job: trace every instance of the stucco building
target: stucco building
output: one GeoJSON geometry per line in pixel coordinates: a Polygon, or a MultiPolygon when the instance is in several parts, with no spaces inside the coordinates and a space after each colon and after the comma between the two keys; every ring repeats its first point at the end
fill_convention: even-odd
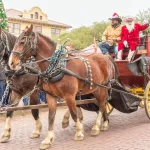
{"type": "Polygon", "coordinates": [[[47,14],[46,14],[38,7],[34,7],[27,11],[20,11],[13,9],[7,9],[6,12],[8,20],[9,30],[10,33],[12,33],[17,36],[27,27],[25,26],[29,26],[33,23],[34,31],[37,31],[47,36],[52,38],[55,37],[59,36],[62,33],[66,32],[68,28],[71,28],[71,26],[66,24],[50,20],[48,18],[47,14]]]}

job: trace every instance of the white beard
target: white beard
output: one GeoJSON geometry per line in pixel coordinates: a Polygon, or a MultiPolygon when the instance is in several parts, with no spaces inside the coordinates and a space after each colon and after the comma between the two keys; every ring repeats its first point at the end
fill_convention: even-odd
{"type": "Polygon", "coordinates": [[[130,26],[127,22],[126,25],[127,30],[128,28],[129,33],[133,31],[135,23],[133,21],[131,25],[130,26]]]}

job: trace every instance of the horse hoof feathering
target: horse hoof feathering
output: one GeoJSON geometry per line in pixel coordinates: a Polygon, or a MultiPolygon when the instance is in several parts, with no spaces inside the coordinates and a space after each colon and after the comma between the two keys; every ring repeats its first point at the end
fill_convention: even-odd
{"type": "Polygon", "coordinates": [[[5,130],[1,137],[0,142],[3,143],[7,143],[9,141],[10,137],[10,130],[12,129],[7,129],[9,130],[5,130]]]}
{"type": "Polygon", "coordinates": [[[69,125],[69,121],[65,122],[62,122],[62,128],[64,129],[68,127],[69,125]]]}
{"type": "Polygon", "coordinates": [[[109,123],[110,122],[106,121],[102,124],[101,129],[101,131],[107,131],[109,128],[109,123]]]}
{"type": "Polygon", "coordinates": [[[81,130],[80,132],[76,133],[74,139],[76,141],[82,141],[84,139],[84,135],[81,130]]]}
{"type": "Polygon", "coordinates": [[[100,133],[100,129],[99,128],[95,129],[97,128],[93,129],[92,127],[91,134],[93,136],[98,136],[100,133]]]}
{"type": "Polygon", "coordinates": [[[54,141],[54,133],[50,131],[49,131],[46,138],[44,139],[46,140],[43,140],[40,146],[40,150],[45,150],[49,148],[50,148],[50,147],[54,141]]]}
{"type": "Polygon", "coordinates": [[[42,124],[40,120],[38,120],[40,119],[36,120],[36,128],[32,133],[30,137],[32,139],[41,137],[40,136],[40,135],[42,128],[42,124]]]}

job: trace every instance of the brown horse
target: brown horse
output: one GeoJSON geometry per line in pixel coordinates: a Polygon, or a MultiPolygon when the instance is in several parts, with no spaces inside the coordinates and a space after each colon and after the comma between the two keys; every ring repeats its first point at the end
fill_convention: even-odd
{"type": "MultiPolygon", "coordinates": [[[[75,140],[82,140],[84,137],[83,130],[83,126],[81,122],[77,113],[76,104],[75,98],[78,93],[82,94],[86,94],[91,93],[95,96],[99,105],[99,111],[95,122],[92,128],[91,134],[95,136],[100,133],[100,128],[108,128],[108,119],[106,111],[107,93],[108,93],[107,89],[95,86],[93,82],[101,84],[107,84],[109,80],[113,78],[114,74],[114,68],[112,63],[107,57],[100,54],[94,54],[85,57],[84,60],[88,61],[89,66],[90,70],[90,80],[91,84],[85,84],[85,81],[80,80],[73,76],[66,74],[64,76],[61,80],[53,83],[45,82],[43,84],[43,89],[52,94],[46,94],[50,114],[49,123],[48,133],[46,137],[41,144],[40,149],[47,149],[51,145],[54,140],[54,122],[56,111],[57,102],[55,98],[59,97],[63,98],[66,102],[69,108],[72,117],[76,125],[76,129],[75,140]],[[102,114],[104,118],[103,125],[101,123],[102,114]]],[[[26,29],[19,37],[15,45],[12,53],[9,59],[9,65],[12,70],[19,70],[22,62],[23,64],[30,56],[34,56],[36,61],[37,61],[42,73],[44,72],[50,64],[45,58],[49,58],[53,55],[55,51],[50,50],[54,43],[46,37],[40,34],[32,32],[33,27],[31,24],[31,27],[26,29]],[[44,60],[40,61],[39,60],[44,60]]],[[[82,60],[78,59],[74,59],[74,58],[70,56],[66,59],[71,59],[67,61],[67,69],[82,77],[86,78],[86,69],[85,65],[82,60]]]]}
{"type": "MultiPolygon", "coordinates": [[[[11,80],[12,84],[10,86],[11,90],[11,99],[12,101],[16,101],[20,99],[34,88],[34,85],[37,83],[38,77],[35,75],[34,75],[25,74],[14,77],[12,80],[11,77],[7,77],[7,80],[11,80]]],[[[17,37],[9,33],[4,31],[0,28],[0,52],[2,55],[0,56],[1,64],[2,62],[4,66],[7,66],[10,53],[9,53],[13,48],[15,44],[17,37]]],[[[1,137],[0,141],[3,143],[7,142],[9,140],[11,133],[11,122],[13,114],[13,112],[11,111],[7,111],[6,114],[6,121],[4,130],[1,136],[1,137]]],[[[42,124],[39,118],[39,111],[38,109],[36,110],[31,110],[31,112],[35,120],[36,129],[32,132],[31,137],[32,138],[36,138],[40,136],[40,133],[42,128],[42,124]]],[[[30,103],[31,105],[35,105],[38,104],[38,91],[35,91],[30,97],[30,103]]],[[[54,48],[55,50],[55,47],[54,48]]]]}
{"type": "MultiPolygon", "coordinates": [[[[37,82],[38,80],[38,76],[36,75],[27,74],[23,74],[21,75],[17,75],[16,77],[12,78],[11,79],[11,75],[8,77],[7,75],[7,81],[9,80],[13,83],[10,85],[11,91],[11,101],[17,101],[32,90],[33,90],[34,86],[37,82]]],[[[11,50],[12,50],[15,44],[17,37],[13,35],[8,32],[4,31],[0,28],[0,55],[0,59],[4,66],[7,66],[10,53],[8,52],[11,50]]],[[[4,143],[8,141],[11,135],[11,124],[13,113],[12,111],[7,111],[6,114],[6,118],[5,127],[3,132],[1,136],[0,142],[4,143]]],[[[35,120],[35,130],[32,132],[31,137],[32,138],[36,138],[40,136],[40,133],[42,128],[42,124],[39,117],[39,110],[37,109],[33,110],[31,110],[31,112],[35,120]]],[[[34,105],[38,104],[38,92],[37,90],[29,97],[30,101],[30,105],[34,105]]],[[[69,123],[69,112],[67,111],[62,122],[62,124],[63,128],[67,127],[69,123]]],[[[56,47],[55,45],[54,45],[55,46],[51,47],[53,51],[56,47]]],[[[82,113],[79,108],[80,115],[83,115],[82,114],[82,113]]],[[[9,76],[9,73],[7,73],[8,74],[9,76]]],[[[82,120],[82,116],[81,117],[82,120]]]]}

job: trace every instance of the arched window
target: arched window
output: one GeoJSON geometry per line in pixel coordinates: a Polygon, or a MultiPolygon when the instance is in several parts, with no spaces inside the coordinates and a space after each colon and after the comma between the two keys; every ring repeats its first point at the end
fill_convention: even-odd
{"type": "Polygon", "coordinates": [[[40,16],[40,20],[42,20],[42,16],[40,16]]]}
{"type": "Polygon", "coordinates": [[[38,12],[35,12],[35,19],[38,19],[38,12]]]}
{"type": "Polygon", "coordinates": [[[33,14],[31,14],[31,19],[33,19],[33,14]]]}

